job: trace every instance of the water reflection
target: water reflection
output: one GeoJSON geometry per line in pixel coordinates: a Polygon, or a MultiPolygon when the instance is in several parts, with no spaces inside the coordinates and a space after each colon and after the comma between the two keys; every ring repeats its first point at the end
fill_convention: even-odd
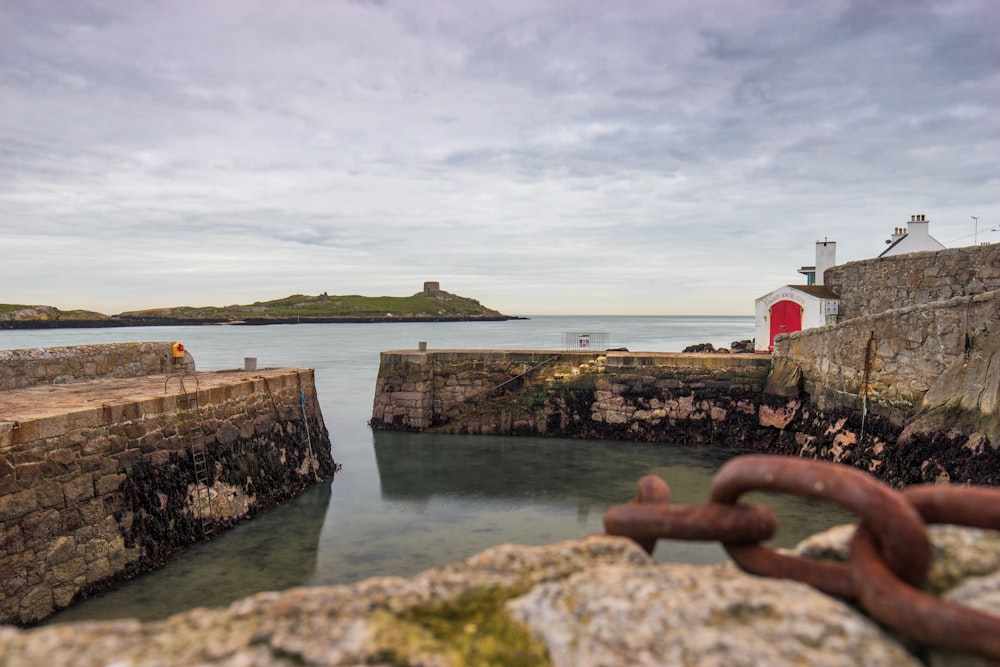
{"type": "MultiPolygon", "coordinates": [[[[165,567],[58,614],[52,621],[130,617],[152,620],[196,606],[219,606],[255,592],[305,585],[343,585],[374,576],[410,576],[429,568],[453,562],[503,543],[542,545],[603,532],[602,516],[609,506],[634,498],[638,478],[653,473],[669,482],[675,503],[705,503],[711,478],[719,466],[739,452],[717,448],[650,443],[369,432],[367,444],[362,437],[340,458],[346,465],[333,484],[323,484],[169,561],[165,567]],[[364,463],[374,453],[374,463],[364,463]]],[[[783,495],[751,494],[748,499],[765,503],[777,513],[782,529],[773,544],[790,547],[808,535],[851,519],[835,508],[783,495]]],[[[657,561],[708,564],[728,559],[718,543],[660,540],[655,553],[657,561]]]]}
{"type": "MultiPolygon", "coordinates": [[[[422,515],[432,511],[436,503],[458,501],[480,505],[502,505],[510,510],[540,507],[564,520],[574,513],[576,527],[601,531],[600,520],[607,508],[633,498],[639,478],[652,473],[668,481],[675,504],[706,503],[712,476],[725,461],[744,453],[720,448],[652,443],[474,436],[437,436],[426,434],[376,432],[373,439],[382,498],[422,515]]],[[[789,547],[824,528],[851,521],[851,516],[835,507],[782,494],[756,492],[745,495],[741,500],[764,503],[778,515],[782,531],[771,541],[772,546],[789,547]]],[[[721,550],[711,546],[662,541],[656,552],[659,559],[703,563],[721,561],[721,550]]]]}
{"type": "Polygon", "coordinates": [[[634,496],[638,479],[645,474],[657,474],[669,480],[677,502],[696,502],[704,492],[715,469],[733,455],[728,450],[608,441],[593,441],[485,436],[437,436],[425,434],[376,432],[374,436],[374,447],[382,495],[385,500],[426,502],[435,497],[487,498],[493,501],[541,502],[574,506],[581,512],[593,510],[603,513],[609,505],[620,503],[634,496]]]}
{"type": "Polygon", "coordinates": [[[305,584],[315,571],[319,539],[331,498],[331,482],[326,482],[312,487],[296,498],[256,516],[251,523],[244,523],[188,550],[180,557],[173,558],[162,568],[126,582],[51,617],[47,622],[133,617],[150,621],[198,606],[222,606],[243,597],[265,590],[280,590],[305,584]]]}

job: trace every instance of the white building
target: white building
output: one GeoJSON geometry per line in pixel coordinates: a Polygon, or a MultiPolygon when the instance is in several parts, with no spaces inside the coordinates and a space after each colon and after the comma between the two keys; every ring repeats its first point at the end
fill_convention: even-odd
{"type": "Polygon", "coordinates": [[[807,276],[808,285],[784,285],[755,300],[755,353],[770,353],[773,349],[775,336],[817,326],[822,326],[835,321],[839,310],[839,297],[822,284],[825,270],[835,265],[836,243],[825,240],[816,242],[816,266],[803,267],[798,271],[807,276]]]}
{"type": "Polygon", "coordinates": [[[836,242],[825,240],[816,242],[816,258],[814,266],[802,266],[798,272],[806,276],[808,285],[823,285],[825,270],[835,265],[836,246],[836,242]]]}
{"type": "Polygon", "coordinates": [[[924,214],[912,215],[907,227],[896,227],[892,235],[886,242],[889,246],[878,256],[881,257],[921,251],[942,250],[945,246],[932,237],[928,232],[929,223],[924,214]]]}

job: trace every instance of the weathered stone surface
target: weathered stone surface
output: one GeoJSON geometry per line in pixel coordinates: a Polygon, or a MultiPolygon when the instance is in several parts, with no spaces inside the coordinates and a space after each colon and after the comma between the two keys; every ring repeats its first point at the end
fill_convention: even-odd
{"type": "MultiPolygon", "coordinates": [[[[1000,532],[950,525],[930,525],[927,530],[934,548],[934,558],[924,590],[950,602],[1000,616],[1000,532]]],[[[809,538],[798,545],[793,552],[803,557],[846,560],[848,556],[848,544],[855,528],[852,524],[832,528],[809,538]]],[[[940,649],[931,649],[928,654],[928,664],[932,667],[995,667],[996,662],[940,649]]]]}
{"type": "MultiPolygon", "coordinates": [[[[169,555],[205,537],[204,525],[219,530],[298,493],[319,479],[330,479],[335,469],[311,374],[292,369],[270,369],[250,375],[221,372],[201,375],[197,416],[179,407],[180,383],[166,375],[69,382],[0,391],[0,414],[18,415],[18,429],[0,445],[6,473],[0,475],[0,622],[30,624],[71,603],[75,596],[91,594],[121,579],[160,566],[169,555]],[[195,446],[204,447],[209,479],[197,480],[190,451],[195,446]],[[278,427],[258,436],[253,427],[260,416],[278,427]],[[308,392],[308,425],[304,424],[299,387],[308,392]],[[275,422],[272,414],[283,405],[289,420],[275,422]],[[68,420],[61,415],[89,413],[95,418],[68,420]],[[313,449],[303,430],[310,428],[313,449]]],[[[71,348],[61,348],[56,355],[61,360],[95,356],[101,348],[93,345],[77,355],[71,348]]],[[[37,360],[46,351],[34,351],[25,357],[37,360]]],[[[113,346],[108,356],[117,357],[119,349],[113,346]]]]}
{"type": "Polygon", "coordinates": [[[840,296],[840,313],[842,318],[854,318],[933,301],[941,301],[960,296],[1000,290],[1000,243],[986,246],[970,246],[934,252],[922,252],[876,258],[839,265],[828,269],[825,274],[824,284],[840,296]]]}
{"type": "MultiPolygon", "coordinates": [[[[966,333],[973,352],[988,360],[995,345],[990,342],[991,332],[995,329],[1000,305],[1000,290],[976,295],[914,305],[841,321],[837,324],[809,329],[777,337],[773,359],[786,358],[800,366],[803,374],[803,389],[819,407],[838,405],[860,410],[865,397],[868,411],[882,415],[901,425],[918,407],[928,391],[950,368],[954,374],[971,358],[966,356],[966,333]],[[873,346],[872,357],[866,362],[869,339],[873,346]]],[[[961,379],[957,374],[940,386],[949,398],[961,392],[961,379]]],[[[976,369],[971,369],[974,378],[980,372],[976,369]]]]}
{"type": "MultiPolygon", "coordinates": [[[[951,589],[964,580],[1000,572],[1000,532],[952,525],[929,525],[927,530],[934,548],[934,557],[925,587],[929,591],[940,593],[951,589]]],[[[793,553],[808,558],[846,561],[848,556],[848,545],[854,530],[854,525],[842,525],[814,535],[797,545],[793,553]]],[[[1000,604],[995,609],[1000,612],[1000,604]]]]}
{"type": "MultiPolygon", "coordinates": [[[[39,628],[28,631],[0,627],[0,650],[5,667],[31,667],[47,664],[155,666],[224,665],[228,667],[266,665],[546,665],[584,667],[603,665],[695,665],[699,666],[886,665],[913,667],[924,664],[859,611],[799,583],[748,576],[731,565],[703,566],[656,564],[629,540],[600,536],[541,547],[498,546],[454,565],[424,572],[410,579],[374,578],[349,586],[306,588],[251,596],[222,609],[189,611],[159,622],[111,621],[39,628]]],[[[931,530],[939,561],[956,557],[967,564],[944,567],[941,572],[972,571],[997,567],[1000,545],[987,533],[944,527],[931,530]]],[[[967,582],[950,593],[958,602],[998,610],[1000,580],[988,577],[967,582]]],[[[843,547],[853,527],[842,527],[810,541],[827,543],[823,553],[843,547]]],[[[978,664],[967,657],[932,651],[930,663],[936,667],[978,664]]]]}
{"type": "MultiPolygon", "coordinates": [[[[795,582],[747,576],[730,564],[711,566],[656,564],[628,539],[595,536],[543,547],[500,546],[453,565],[425,572],[410,579],[374,578],[349,586],[306,588],[251,596],[222,609],[197,609],[154,623],[117,621],[46,627],[28,631],[0,627],[0,663],[12,667],[35,667],[40,664],[185,666],[190,665],[548,665],[582,667],[602,665],[895,665],[915,667],[924,664],[859,611],[795,582]]],[[[932,526],[929,530],[935,553],[930,588],[948,590],[945,599],[997,613],[1000,609],[1000,533],[949,526],[932,526]]],[[[795,551],[806,556],[843,557],[854,526],[841,526],[804,541],[795,551]]],[[[928,653],[931,667],[990,664],[962,655],[933,650],[928,653]]],[[[39,589],[31,604],[53,604],[39,589]]]]}
{"type": "Polygon", "coordinates": [[[870,621],[843,604],[799,583],[747,576],[731,566],[705,567],[682,565],[664,565],[640,569],[609,566],[594,568],[564,581],[540,586],[510,605],[516,617],[527,623],[549,648],[552,664],[559,667],[596,667],[602,665],[717,665],[721,667],[771,665],[888,665],[917,667],[920,663],[870,621]]]}
{"type": "MultiPolygon", "coordinates": [[[[842,462],[869,472],[894,486],[948,479],[956,483],[1000,484],[1000,450],[981,445],[991,440],[984,434],[940,433],[934,441],[924,437],[915,447],[900,439],[904,417],[913,406],[906,399],[918,387],[921,395],[941,368],[923,369],[899,386],[886,381],[888,371],[875,379],[867,410],[858,395],[869,324],[863,321],[844,326],[848,336],[835,335],[831,326],[782,338],[795,356],[734,355],[608,352],[585,355],[532,351],[439,351],[419,353],[432,361],[418,365],[403,361],[403,355],[383,352],[371,424],[376,429],[584,438],[711,445],[842,462]],[[411,384],[411,373],[429,379],[418,409],[400,388],[411,384]],[[822,384],[828,376],[836,378],[835,388],[822,384]],[[832,391],[844,401],[830,400],[825,391],[832,391]],[[503,384],[516,371],[516,381],[503,384]],[[768,379],[771,360],[776,368],[768,379]],[[806,383],[806,368],[813,379],[806,383]],[[887,406],[896,412],[882,414],[887,406]]],[[[985,313],[976,310],[1000,303],[1000,294],[981,296],[970,312],[967,300],[946,305],[950,317],[972,313],[982,327],[985,313]]],[[[895,377],[909,374],[890,347],[875,357],[872,367],[893,366],[895,377]]],[[[920,329],[913,336],[920,346],[941,332],[920,329]]],[[[921,318],[938,312],[911,308],[907,316],[921,318]]],[[[948,428],[962,425],[955,419],[948,428]]]]}
{"type": "Polygon", "coordinates": [[[953,361],[930,387],[924,396],[918,413],[900,436],[906,442],[920,434],[940,432],[956,429],[971,433],[981,433],[994,448],[1000,446],[1000,320],[994,320],[974,339],[970,338],[968,350],[953,361]]]}
{"type": "MultiPolygon", "coordinates": [[[[970,578],[942,597],[950,602],[982,611],[995,614],[1000,613],[1000,573],[995,572],[991,575],[970,578]]],[[[930,653],[928,664],[932,667],[996,667],[998,662],[951,652],[937,650],[930,653]]]]}
{"type": "Polygon", "coordinates": [[[762,403],[759,409],[759,422],[761,426],[770,427],[784,430],[795,417],[800,406],[798,400],[790,400],[782,406],[773,407],[762,403]]]}
{"type": "Polygon", "coordinates": [[[102,377],[127,378],[169,372],[173,366],[192,372],[194,368],[193,357],[172,359],[171,342],[140,342],[14,350],[0,350],[0,390],[18,389],[35,385],[62,384],[72,381],[102,377]]]}
{"type": "Polygon", "coordinates": [[[784,357],[777,357],[772,359],[771,371],[768,376],[764,393],[777,396],[797,398],[801,393],[803,380],[801,366],[791,359],[784,357]]]}

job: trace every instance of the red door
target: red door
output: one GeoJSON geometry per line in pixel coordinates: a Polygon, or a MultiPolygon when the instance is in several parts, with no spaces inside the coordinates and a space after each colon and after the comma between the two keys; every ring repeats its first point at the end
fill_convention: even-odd
{"type": "Polygon", "coordinates": [[[776,303],[771,307],[770,314],[770,332],[769,351],[773,350],[775,335],[794,332],[802,330],[802,309],[800,305],[792,301],[784,300],[776,303]]]}

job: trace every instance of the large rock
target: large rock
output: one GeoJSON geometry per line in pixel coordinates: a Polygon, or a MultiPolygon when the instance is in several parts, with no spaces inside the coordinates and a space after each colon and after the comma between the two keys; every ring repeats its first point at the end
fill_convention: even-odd
{"type": "MultiPolygon", "coordinates": [[[[924,589],[950,602],[1000,616],[1000,532],[949,525],[932,525],[927,528],[934,550],[934,557],[924,589]]],[[[848,546],[855,526],[839,526],[806,539],[796,547],[795,553],[806,558],[820,558],[836,560],[847,560],[848,546]]],[[[996,662],[931,647],[926,654],[928,667],[982,667],[997,666],[996,662]]]]}
{"type": "Polygon", "coordinates": [[[803,376],[801,366],[793,360],[786,357],[777,356],[772,358],[772,364],[765,388],[765,394],[782,397],[796,398],[801,395],[803,384],[803,376]]]}
{"type": "Polygon", "coordinates": [[[223,609],[196,609],[159,622],[117,621],[61,625],[25,630],[0,627],[0,664],[11,667],[35,667],[49,664],[147,666],[225,665],[229,667],[268,665],[552,665],[581,667],[603,665],[884,665],[916,667],[922,664],[860,612],[799,583],[748,576],[731,565],[707,566],[656,564],[628,539],[597,536],[544,547],[499,546],[455,565],[425,572],[411,579],[375,578],[350,586],[304,588],[252,596],[223,609]]]}
{"type": "Polygon", "coordinates": [[[616,665],[695,665],[728,667],[770,665],[854,666],[859,664],[908,666],[921,664],[871,622],[844,604],[799,583],[747,576],[731,566],[658,565],[640,569],[610,566],[590,569],[562,582],[545,584],[509,604],[516,617],[526,622],[535,634],[542,637],[554,665],[569,667],[616,665]]]}
{"type": "Polygon", "coordinates": [[[994,448],[1000,446],[1000,323],[994,321],[986,324],[983,332],[967,340],[965,354],[955,359],[937,379],[925,394],[915,418],[902,433],[901,440],[905,442],[921,434],[958,431],[971,435],[969,441],[989,441],[994,448]]]}

